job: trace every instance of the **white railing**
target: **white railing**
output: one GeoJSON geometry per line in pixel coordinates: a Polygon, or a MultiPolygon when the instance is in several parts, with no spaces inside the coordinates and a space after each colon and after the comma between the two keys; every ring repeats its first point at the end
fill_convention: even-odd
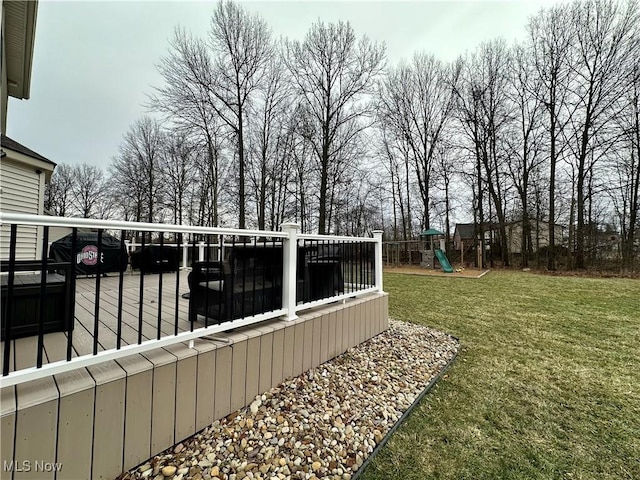
{"type": "MultiPolygon", "coordinates": [[[[298,317],[296,313],[302,310],[373,292],[382,292],[382,232],[374,231],[373,238],[323,235],[298,234],[298,225],[290,223],[283,224],[281,232],[269,231],[131,222],[43,216],[0,212],[0,225],[18,225],[99,229],[111,231],[126,231],[219,236],[223,250],[226,246],[224,237],[237,237],[270,238],[282,243],[283,257],[282,274],[282,308],[271,311],[178,333],[136,343],[46,364],[5,373],[0,382],[3,387],[14,385],[119,358],[186,341],[192,348],[194,339],[276,318],[280,318],[290,321],[298,317]],[[299,241],[336,242],[343,244],[374,244],[373,269],[375,273],[372,283],[334,295],[309,301],[296,302],[297,274],[297,250],[299,241]]],[[[193,243],[183,242],[179,245],[168,243],[164,245],[183,246],[183,268],[187,265],[188,249],[193,247],[193,243]]],[[[204,260],[205,242],[198,242],[199,260],[204,260]]],[[[4,343],[2,354],[8,355],[5,350],[13,347],[9,341],[4,343]]],[[[127,253],[141,245],[128,242],[127,253]]],[[[5,321],[5,311],[3,305],[3,324],[5,321]]],[[[7,259],[3,259],[3,265],[7,265],[7,259]]],[[[222,260],[222,251],[218,259],[222,260]]]]}
{"type": "MultiPolygon", "coordinates": [[[[182,256],[181,269],[185,270],[189,269],[188,264],[188,255],[189,249],[193,248],[193,245],[187,242],[180,243],[182,244],[170,243],[164,243],[164,247],[174,247],[182,250],[182,256]]],[[[139,247],[142,247],[142,243],[136,242],[134,238],[129,240],[125,240],[125,247],[129,255],[139,247]]],[[[196,245],[198,256],[198,261],[205,261],[205,253],[207,246],[204,241],[199,241],[196,245]]],[[[218,248],[217,244],[210,247],[216,249],[216,259],[221,260],[222,251],[218,248]]]]}

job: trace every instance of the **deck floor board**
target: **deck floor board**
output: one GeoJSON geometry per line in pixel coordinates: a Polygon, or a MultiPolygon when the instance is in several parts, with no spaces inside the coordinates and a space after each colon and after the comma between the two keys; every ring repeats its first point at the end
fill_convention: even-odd
{"type": "MultiPolygon", "coordinates": [[[[72,356],[91,354],[93,350],[96,280],[92,277],[76,279],[76,290],[75,324],[72,336],[72,356]]],[[[117,341],[118,305],[119,299],[119,275],[101,277],[98,320],[98,351],[115,348],[117,341]]],[[[125,273],[123,278],[122,299],[122,346],[138,343],[139,301],[140,274],[125,273]]],[[[144,275],[142,340],[157,339],[159,284],[158,274],[144,275]]],[[[163,337],[175,333],[175,308],[176,274],[163,274],[161,321],[161,333],[163,337]]],[[[17,339],[11,342],[10,371],[16,368],[16,355],[20,356],[17,368],[28,368],[36,365],[36,354],[37,336],[17,339]]],[[[66,359],[67,332],[62,332],[44,334],[44,347],[43,364],[66,359]]],[[[178,332],[188,331],[190,327],[188,319],[188,300],[180,298],[178,302],[178,332]]],[[[180,271],[180,295],[188,290],[187,271],[180,271]]],[[[0,342],[0,353],[4,352],[4,342],[0,342]]],[[[0,354],[0,367],[3,359],[0,354]]]]}

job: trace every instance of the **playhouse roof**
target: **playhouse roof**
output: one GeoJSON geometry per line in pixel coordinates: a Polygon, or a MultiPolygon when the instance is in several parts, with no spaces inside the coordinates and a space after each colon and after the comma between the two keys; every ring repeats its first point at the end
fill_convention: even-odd
{"type": "Polygon", "coordinates": [[[420,233],[420,236],[428,236],[443,235],[443,232],[441,232],[435,229],[431,228],[429,229],[424,231],[420,233]]]}

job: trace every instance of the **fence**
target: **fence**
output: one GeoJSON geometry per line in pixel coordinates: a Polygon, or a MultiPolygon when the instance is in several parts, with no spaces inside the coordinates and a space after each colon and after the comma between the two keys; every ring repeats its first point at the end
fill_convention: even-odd
{"type": "Polygon", "coordinates": [[[382,232],[373,232],[373,238],[299,234],[297,224],[284,224],[280,232],[70,218],[0,213],[0,223],[10,228],[8,260],[2,259],[2,277],[3,387],[186,341],[193,345],[193,339],[279,317],[292,321],[299,311],[363,294],[382,290],[382,232]],[[88,276],[83,285],[91,281],[90,291],[95,292],[92,305],[91,353],[84,353],[74,345],[74,322],[76,315],[76,297],[80,275],[88,276]],[[16,247],[19,242],[18,226],[37,226],[41,232],[41,259],[27,262],[16,260],[16,247]],[[29,334],[38,337],[34,366],[11,371],[11,349],[15,339],[29,334]],[[46,334],[52,331],[64,332],[66,339],[66,359],[47,363],[43,353],[46,334]],[[115,273],[118,278],[112,313],[106,313],[101,304],[101,287],[106,273],[115,273]],[[59,247],[56,241],[49,248],[48,227],[68,227],[72,231],[59,247]],[[133,277],[126,270],[129,258],[131,266],[140,270],[135,298],[124,288],[125,280],[129,286],[133,277]],[[144,300],[149,282],[153,284],[155,302],[151,319],[144,300]],[[191,259],[191,272],[186,286],[180,264],[178,249],[182,247],[182,270],[191,259]],[[93,229],[94,242],[86,245],[81,229],[93,229]],[[127,242],[124,235],[139,232],[140,243],[127,242]],[[104,315],[114,316],[110,329],[104,329],[104,315]],[[187,317],[181,301],[186,295],[189,301],[187,317]],[[174,241],[165,243],[165,237],[172,237],[174,241]],[[32,271],[28,276],[16,272],[32,271]]]}

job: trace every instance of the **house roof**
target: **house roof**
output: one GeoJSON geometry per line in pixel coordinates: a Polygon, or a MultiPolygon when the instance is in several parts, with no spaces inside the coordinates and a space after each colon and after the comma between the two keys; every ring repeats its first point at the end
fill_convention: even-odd
{"type": "Polygon", "coordinates": [[[56,167],[56,163],[46,158],[3,134],[1,136],[1,145],[3,149],[11,150],[41,161],[48,163],[56,167]]]}
{"type": "Polygon", "coordinates": [[[464,239],[467,238],[475,238],[475,227],[473,223],[464,224],[458,223],[455,227],[455,232],[457,232],[460,238],[464,239]]]}
{"type": "Polygon", "coordinates": [[[431,228],[430,229],[422,231],[420,234],[420,236],[430,236],[443,235],[443,232],[441,232],[435,229],[431,228]]]}
{"type": "Polygon", "coordinates": [[[7,84],[7,91],[10,96],[20,99],[29,99],[30,92],[31,75],[37,11],[37,1],[33,0],[27,1],[18,1],[12,0],[3,2],[4,12],[3,41],[5,45],[7,84]]]}

